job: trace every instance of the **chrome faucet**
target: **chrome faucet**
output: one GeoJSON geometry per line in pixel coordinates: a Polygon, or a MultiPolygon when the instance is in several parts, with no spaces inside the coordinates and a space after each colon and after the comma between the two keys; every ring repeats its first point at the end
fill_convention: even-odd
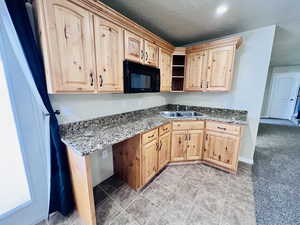
{"type": "Polygon", "coordinates": [[[176,105],[176,111],[180,111],[179,110],[180,105],[176,105]]]}
{"type": "Polygon", "coordinates": [[[185,109],[185,111],[188,111],[188,106],[186,104],[185,109]]]}

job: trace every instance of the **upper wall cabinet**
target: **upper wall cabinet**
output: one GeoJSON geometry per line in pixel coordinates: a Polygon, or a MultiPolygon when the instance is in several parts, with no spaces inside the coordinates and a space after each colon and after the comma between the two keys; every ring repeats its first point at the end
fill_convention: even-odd
{"type": "Polygon", "coordinates": [[[159,47],[156,45],[126,30],[125,33],[125,42],[124,40],[125,46],[125,58],[129,60],[141,63],[152,66],[157,67],[159,66],[159,47]]]}
{"type": "Polygon", "coordinates": [[[187,62],[186,60],[187,67],[185,75],[185,91],[212,91],[216,92],[221,91],[230,91],[233,78],[233,71],[235,55],[236,48],[241,44],[241,38],[231,38],[227,39],[221,40],[187,48],[187,62]]]}
{"type": "Polygon", "coordinates": [[[123,58],[124,60],[123,51],[123,29],[113,23],[112,23],[97,16],[94,16],[94,27],[95,39],[96,59],[96,63],[98,83],[98,90],[101,92],[123,92],[123,58]]]}
{"type": "Polygon", "coordinates": [[[198,51],[200,52],[188,54],[186,58],[186,67],[185,82],[185,86],[184,90],[187,91],[204,91],[206,83],[207,63],[208,54],[207,51],[198,51]]]}
{"type": "Polygon", "coordinates": [[[164,49],[160,48],[159,58],[160,60],[160,73],[161,79],[160,83],[161,83],[160,91],[163,92],[169,92],[171,89],[172,68],[172,53],[164,49]]]}
{"type": "Polygon", "coordinates": [[[36,9],[39,27],[40,38],[44,60],[48,91],[50,93],[82,93],[123,92],[123,62],[124,58],[141,63],[157,67],[159,66],[159,48],[163,48],[172,52],[175,48],[170,44],[99,1],[91,0],[34,0],[33,2],[36,9]]]}
{"type": "Polygon", "coordinates": [[[124,38],[125,46],[125,58],[129,60],[134,61],[141,63],[145,62],[144,61],[144,40],[140,37],[126,30],[125,31],[125,40],[124,38]]]}
{"type": "Polygon", "coordinates": [[[160,66],[159,65],[159,47],[156,45],[150,42],[145,40],[145,64],[156,67],[160,66]]]}
{"type": "Polygon", "coordinates": [[[93,53],[93,43],[92,16],[89,12],[66,0],[45,0],[46,7],[45,14],[46,28],[47,34],[43,36],[49,46],[44,54],[45,61],[49,63],[47,68],[46,68],[48,84],[48,90],[51,92],[95,92],[95,71],[93,53]]]}

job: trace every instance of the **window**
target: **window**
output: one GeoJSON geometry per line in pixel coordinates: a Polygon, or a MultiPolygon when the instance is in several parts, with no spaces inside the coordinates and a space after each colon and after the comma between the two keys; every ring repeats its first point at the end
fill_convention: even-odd
{"type": "Polygon", "coordinates": [[[30,193],[21,152],[20,145],[17,134],[16,125],[14,120],[13,113],[8,91],[6,80],[4,75],[4,71],[3,64],[0,57],[0,147],[1,154],[0,161],[0,207],[0,216],[5,213],[29,201],[30,201],[30,193]]]}

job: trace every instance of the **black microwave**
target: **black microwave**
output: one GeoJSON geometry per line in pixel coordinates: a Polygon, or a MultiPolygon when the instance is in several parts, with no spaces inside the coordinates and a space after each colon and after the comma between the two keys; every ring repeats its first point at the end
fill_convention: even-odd
{"type": "Polygon", "coordinates": [[[160,92],[160,69],[144,65],[126,60],[124,62],[124,93],[135,93],[156,92],[160,92]]]}

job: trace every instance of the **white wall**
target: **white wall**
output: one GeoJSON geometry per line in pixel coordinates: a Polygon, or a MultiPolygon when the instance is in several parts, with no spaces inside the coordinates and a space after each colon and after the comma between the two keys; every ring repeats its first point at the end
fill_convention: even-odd
{"type": "Polygon", "coordinates": [[[270,72],[267,83],[266,88],[266,93],[264,98],[262,114],[260,115],[263,117],[269,117],[268,110],[270,102],[271,94],[271,86],[274,76],[276,76],[278,74],[283,75],[292,76],[296,78],[298,83],[298,86],[300,86],[300,65],[295,65],[297,66],[286,66],[274,67],[270,67],[270,72]]]}
{"type": "Polygon", "coordinates": [[[248,124],[245,129],[244,137],[242,142],[240,158],[242,161],[253,162],[253,158],[259,121],[263,100],[268,71],[272,49],[275,31],[276,26],[271,26],[245,32],[231,36],[243,36],[243,42],[240,48],[237,52],[234,74],[234,79],[232,91],[224,93],[185,93],[176,95],[171,99],[171,103],[178,104],[183,104],[204,106],[246,110],[248,111],[248,124]]]}
{"type": "Polygon", "coordinates": [[[61,110],[61,114],[58,118],[60,124],[65,123],[97,118],[97,117],[126,112],[162,105],[167,104],[170,95],[166,93],[146,93],[142,94],[94,94],[80,95],[82,94],[74,95],[63,94],[57,95],[50,95],[50,99],[54,108],[61,110]]]}

